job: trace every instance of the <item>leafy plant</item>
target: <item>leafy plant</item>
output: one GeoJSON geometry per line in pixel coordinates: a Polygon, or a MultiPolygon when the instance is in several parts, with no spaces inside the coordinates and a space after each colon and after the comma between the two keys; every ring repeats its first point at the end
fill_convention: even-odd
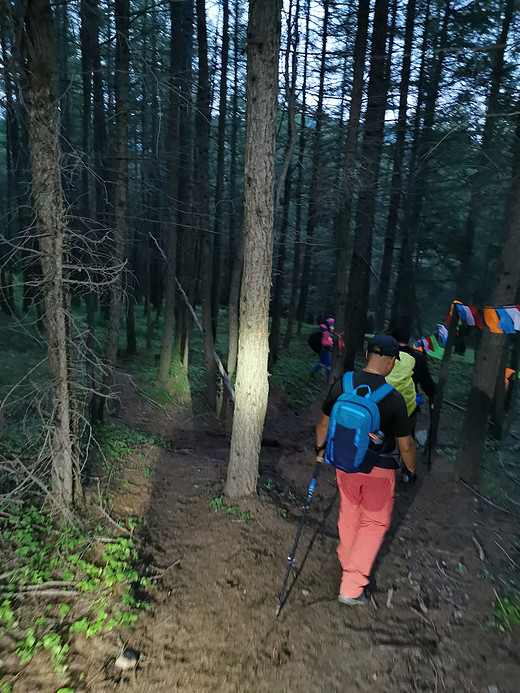
{"type": "MultiPolygon", "coordinates": [[[[66,658],[70,647],[61,639],[67,637],[67,633],[84,633],[87,638],[111,631],[116,626],[131,627],[137,619],[136,613],[112,606],[113,600],[109,599],[117,585],[123,585],[124,589],[115,591],[122,606],[132,610],[149,608],[148,602],[135,597],[132,591],[134,584],[144,588],[151,586],[151,578],[141,577],[134,566],[138,556],[134,543],[130,538],[120,537],[104,545],[102,557],[94,562],[91,552],[91,541],[76,528],[70,525],[54,528],[49,511],[30,508],[23,512],[12,506],[9,520],[2,523],[0,531],[3,540],[17,559],[18,565],[3,574],[3,591],[16,591],[19,585],[29,584],[36,585],[57,579],[72,581],[76,590],[96,594],[88,613],[68,624],[64,619],[70,615],[71,607],[65,603],[45,605],[45,615],[36,616],[26,630],[24,638],[18,642],[16,651],[22,663],[28,662],[42,648],[49,651],[56,671],[63,673],[66,669],[66,658]],[[48,631],[48,611],[61,618],[60,634],[48,631]]],[[[7,596],[0,603],[0,637],[12,629],[16,618],[10,600],[7,596]]],[[[135,528],[138,524],[136,518],[130,518],[130,525],[135,528]]]]}
{"type": "Polygon", "coordinates": [[[217,496],[219,497],[214,497],[210,502],[210,506],[215,512],[219,512],[225,510],[226,507],[223,501],[223,497],[221,496],[217,496]]]}
{"type": "MultiPolygon", "coordinates": [[[[249,511],[245,511],[241,512],[238,505],[234,504],[227,506],[226,505],[223,500],[223,496],[221,495],[213,498],[210,502],[210,507],[216,512],[225,511],[229,514],[234,516],[245,522],[249,521],[251,518],[249,511]]],[[[208,488],[207,491],[211,491],[208,488]]]]}
{"type": "Polygon", "coordinates": [[[99,426],[96,430],[96,438],[104,456],[109,463],[119,461],[125,457],[133,453],[140,444],[153,443],[162,447],[166,446],[165,442],[161,437],[151,436],[123,427],[119,427],[111,424],[99,426]]]}
{"type": "Polygon", "coordinates": [[[501,599],[496,590],[494,592],[496,601],[495,603],[493,615],[490,622],[491,625],[497,628],[503,633],[506,629],[510,631],[513,624],[520,624],[520,595],[515,595],[510,598],[505,597],[501,599]]]}

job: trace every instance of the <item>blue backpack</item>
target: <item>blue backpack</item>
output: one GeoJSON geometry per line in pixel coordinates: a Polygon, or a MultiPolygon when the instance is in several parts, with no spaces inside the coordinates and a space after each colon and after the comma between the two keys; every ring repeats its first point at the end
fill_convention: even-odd
{"type": "Polygon", "coordinates": [[[372,392],[371,388],[364,384],[354,388],[354,372],[347,372],[343,377],[342,383],[343,391],[336,401],[331,411],[325,455],[326,462],[345,472],[352,473],[358,472],[369,473],[376,463],[384,447],[384,435],[379,431],[380,421],[379,411],[377,404],[395,389],[387,382],[372,392]],[[365,390],[367,394],[359,394],[358,390],[365,390]]]}

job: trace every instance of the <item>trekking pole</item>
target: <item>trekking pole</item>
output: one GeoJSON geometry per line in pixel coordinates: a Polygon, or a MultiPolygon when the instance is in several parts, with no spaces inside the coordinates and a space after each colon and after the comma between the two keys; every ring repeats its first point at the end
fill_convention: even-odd
{"type": "Polygon", "coordinates": [[[296,551],[306,514],[316,483],[320,462],[316,461],[313,473],[313,477],[310,483],[306,500],[302,510],[302,514],[300,520],[291,553],[288,559],[288,564],[278,602],[275,617],[278,617],[279,613],[280,613],[287,584],[292,565],[293,565],[296,551]]]}
{"type": "Polygon", "coordinates": [[[432,439],[433,429],[433,403],[431,403],[429,407],[429,426],[428,441],[427,464],[427,468],[429,472],[431,470],[432,462],[431,458],[432,456],[432,451],[433,443],[432,439]]]}

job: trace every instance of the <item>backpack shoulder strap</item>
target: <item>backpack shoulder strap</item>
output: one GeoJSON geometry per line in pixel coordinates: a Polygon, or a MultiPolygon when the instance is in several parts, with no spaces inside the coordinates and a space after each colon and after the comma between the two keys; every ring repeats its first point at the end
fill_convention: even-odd
{"type": "Polygon", "coordinates": [[[371,393],[370,398],[373,402],[377,403],[381,401],[395,389],[393,386],[388,383],[386,383],[381,386],[371,393]]]}
{"type": "Polygon", "coordinates": [[[343,394],[348,395],[352,394],[354,390],[354,373],[351,371],[345,373],[342,379],[343,394]]]}

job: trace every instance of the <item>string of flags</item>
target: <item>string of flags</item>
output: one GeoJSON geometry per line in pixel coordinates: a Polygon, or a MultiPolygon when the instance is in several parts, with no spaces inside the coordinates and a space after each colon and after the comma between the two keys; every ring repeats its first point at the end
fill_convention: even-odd
{"type": "MultiPolygon", "coordinates": [[[[491,307],[484,307],[483,312],[484,321],[481,318],[478,309],[474,306],[467,306],[458,301],[454,301],[453,304],[457,309],[461,320],[465,321],[470,326],[475,326],[483,330],[485,323],[492,333],[501,334],[515,334],[515,332],[520,331],[520,305],[512,305],[495,308],[491,307]]],[[[452,310],[444,321],[449,325],[452,310]]]]}
{"type": "MultiPolygon", "coordinates": [[[[456,307],[460,319],[468,325],[483,329],[487,326],[491,332],[498,334],[514,334],[520,331],[520,305],[510,305],[496,308],[487,306],[483,310],[483,320],[478,309],[474,306],[466,305],[454,300],[451,309],[443,322],[449,325],[454,310],[456,307]]],[[[413,347],[417,349],[424,349],[428,354],[436,355],[443,350],[448,337],[448,330],[445,324],[439,323],[437,327],[437,333],[420,339],[413,343],[413,347]]]]}

